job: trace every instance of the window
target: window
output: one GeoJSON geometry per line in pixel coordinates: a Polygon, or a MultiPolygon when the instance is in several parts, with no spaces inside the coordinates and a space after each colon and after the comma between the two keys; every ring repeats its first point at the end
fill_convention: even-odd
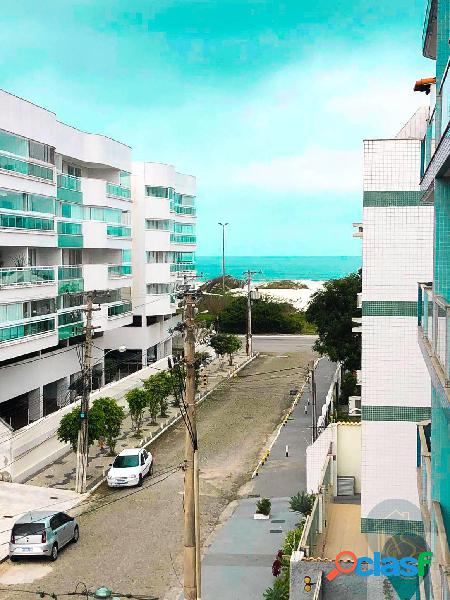
{"type": "Polygon", "coordinates": [[[171,252],[159,251],[146,251],[146,257],[147,263],[170,263],[173,257],[171,252]]]}
{"type": "Polygon", "coordinates": [[[158,323],[158,317],[156,316],[147,316],[146,319],[146,325],[149,326],[153,325],[157,323],[158,323]]]}
{"type": "Polygon", "coordinates": [[[123,249],[122,252],[122,263],[130,263],[131,261],[131,249],[123,249]]]}
{"type": "Polygon", "coordinates": [[[72,175],[71,176],[80,178],[82,175],[82,173],[81,168],[73,165],[69,165],[69,163],[66,167],[66,171],[68,175],[72,175]]]}
{"type": "Polygon", "coordinates": [[[157,187],[151,186],[146,186],[145,190],[146,196],[152,196],[162,198],[172,198],[174,192],[173,188],[162,187],[156,186],[157,187]]]}
{"type": "Polygon", "coordinates": [[[145,462],[148,458],[148,454],[145,449],[144,451],[143,449],[143,455],[145,462]]]}
{"type": "Polygon", "coordinates": [[[13,535],[17,537],[20,536],[25,536],[40,535],[45,529],[45,524],[41,522],[42,523],[36,522],[29,523],[19,523],[14,525],[12,532],[13,535]]]}
{"type": "Polygon", "coordinates": [[[123,468],[134,467],[139,466],[139,455],[124,455],[120,456],[117,456],[113,464],[113,468],[123,468]]]}
{"type": "Polygon", "coordinates": [[[140,457],[140,463],[142,467],[145,463],[144,455],[142,453],[140,457]]]}
{"type": "Polygon", "coordinates": [[[35,248],[28,248],[28,265],[31,266],[36,266],[37,264],[37,252],[35,248]]]}
{"type": "Polygon", "coordinates": [[[154,220],[146,219],[146,229],[149,230],[160,230],[169,231],[170,227],[170,222],[167,220],[154,220]]]}
{"type": "Polygon", "coordinates": [[[120,174],[120,184],[121,186],[129,188],[130,186],[130,174],[129,172],[121,171],[120,174]]]}
{"type": "Polygon", "coordinates": [[[63,519],[62,513],[58,513],[51,518],[50,522],[50,526],[53,531],[55,531],[64,524],[63,519]]]}
{"type": "Polygon", "coordinates": [[[28,157],[28,139],[0,130],[0,151],[4,151],[9,153],[18,155],[24,157],[28,157]]]}
{"type": "Polygon", "coordinates": [[[58,224],[58,233],[63,234],[76,235],[80,235],[82,234],[81,223],[75,223],[63,221],[59,221],[58,224]]]}
{"type": "Polygon", "coordinates": [[[159,283],[155,283],[151,284],[147,284],[147,294],[152,295],[167,294],[171,293],[172,289],[173,286],[171,284],[159,283]]]}
{"type": "Polygon", "coordinates": [[[186,224],[177,222],[173,222],[173,232],[175,233],[192,235],[195,234],[195,225],[193,224],[186,224]]]}
{"type": "Polygon", "coordinates": [[[84,216],[83,206],[75,204],[63,202],[58,202],[58,212],[59,216],[65,218],[82,220],[84,216]]]}
{"type": "Polygon", "coordinates": [[[55,165],[55,148],[42,143],[31,140],[29,142],[29,157],[45,162],[55,165]]]}

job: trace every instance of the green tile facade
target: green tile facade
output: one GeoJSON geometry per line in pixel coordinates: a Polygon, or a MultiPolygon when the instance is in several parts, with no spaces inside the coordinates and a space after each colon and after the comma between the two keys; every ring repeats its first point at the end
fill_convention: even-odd
{"type": "Polygon", "coordinates": [[[417,317],[417,301],[363,301],[362,306],[362,316],[383,316],[394,317],[398,316],[405,317],[417,317]]]}
{"type": "Polygon", "coordinates": [[[363,207],[387,207],[422,206],[421,197],[423,192],[419,191],[365,191],[363,195],[363,207]]]}
{"type": "Polygon", "coordinates": [[[361,518],[361,533],[384,533],[394,535],[398,534],[417,535],[424,535],[424,530],[422,521],[414,521],[394,519],[361,518]]]}
{"type": "Polygon", "coordinates": [[[436,178],[435,183],[435,248],[434,271],[434,294],[443,296],[446,301],[450,302],[450,182],[444,179],[436,178]]]}
{"type": "Polygon", "coordinates": [[[362,405],[361,410],[361,419],[367,421],[406,421],[417,422],[430,419],[431,415],[431,407],[392,406],[380,406],[362,405]]]}

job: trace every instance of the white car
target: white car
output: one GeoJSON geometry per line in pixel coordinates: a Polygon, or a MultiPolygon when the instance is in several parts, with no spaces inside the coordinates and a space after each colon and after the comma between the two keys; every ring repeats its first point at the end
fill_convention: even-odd
{"type": "Polygon", "coordinates": [[[123,487],[138,486],[142,485],[143,480],[146,475],[151,475],[153,471],[153,458],[151,453],[141,447],[136,449],[128,449],[124,450],[116,457],[109,470],[107,476],[107,483],[109,487],[123,487]]]}

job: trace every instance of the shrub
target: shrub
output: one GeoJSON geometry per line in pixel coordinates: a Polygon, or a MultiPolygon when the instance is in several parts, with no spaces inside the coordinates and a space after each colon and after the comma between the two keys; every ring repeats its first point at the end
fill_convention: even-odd
{"type": "Polygon", "coordinates": [[[303,530],[303,525],[298,528],[293,530],[288,531],[285,538],[283,548],[283,555],[290,556],[293,552],[297,550],[300,542],[301,537],[303,530]]]}
{"type": "Polygon", "coordinates": [[[271,506],[271,501],[267,498],[262,498],[257,502],[256,507],[256,513],[268,516],[270,514],[271,506]]]}
{"type": "Polygon", "coordinates": [[[347,404],[349,397],[355,395],[357,386],[357,377],[353,372],[347,371],[342,378],[341,386],[340,403],[343,404],[347,404]]]}
{"type": "Polygon", "coordinates": [[[290,509],[291,511],[300,513],[306,516],[310,514],[315,500],[315,495],[302,491],[291,497],[290,502],[290,509]]]}
{"type": "Polygon", "coordinates": [[[231,366],[233,363],[233,355],[241,348],[242,344],[240,340],[237,336],[231,334],[219,333],[212,337],[210,342],[210,346],[214,349],[216,353],[220,356],[229,355],[229,365],[231,366]]]}
{"type": "Polygon", "coordinates": [[[263,595],[263,600],[289,600],[289,580],[287,575],[282,575],[281,577],[277,578],[274,582],[273,586],[265,591],[263,595]]]}

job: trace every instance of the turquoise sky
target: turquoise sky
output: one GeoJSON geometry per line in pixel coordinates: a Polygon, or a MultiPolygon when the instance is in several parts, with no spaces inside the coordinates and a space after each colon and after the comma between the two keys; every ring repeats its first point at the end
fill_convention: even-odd
{"type": "Polygon", "coordinates": [[[55,111],[61,120],[86,130],[105,134],[132,145],[136,159],[173,163],[180,170],[198,177],[198,254],[220,254],[221,240],[217,221],[230,221],[228,252],[237,255],[335,255],[360,254],[360,240],[353,240],[351,222],[359,220],[361,212],[362,138],[393,136],[426,97],[412,92],[415,79],[433,74],[433,64],[421,57],[421,34],[426,0],[184,0],[16,0],[2,14],[2,47],[0,73],[3,88],[55,111]]]}

